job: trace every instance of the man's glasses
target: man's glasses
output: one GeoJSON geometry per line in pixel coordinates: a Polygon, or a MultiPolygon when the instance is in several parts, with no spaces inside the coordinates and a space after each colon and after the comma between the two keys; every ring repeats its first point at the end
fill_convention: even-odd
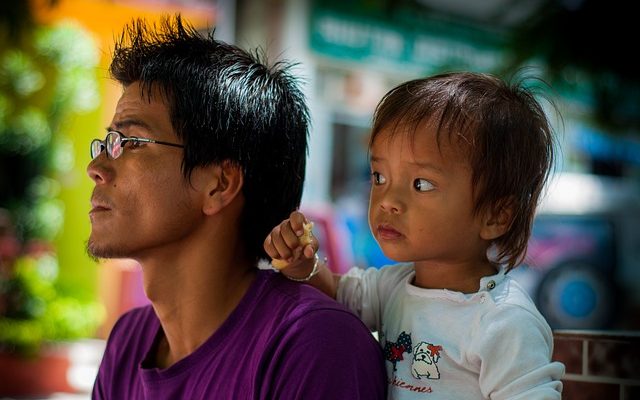
{"type": "Polygon", "coordinates": [[[126,143],[130,142],[133,147],[137,146],[141,143],[152,143],[176,147],[184,148],[184,146],[179,144],[165,142],[146,138],[128,137],[117,131],[109,131],[106,136],[105,140],[94,139],[91,143],[90,148],[92,159],[96,158],[106,147],[107,155],[112,159],[116,159],[122,155],[126,143]]]}

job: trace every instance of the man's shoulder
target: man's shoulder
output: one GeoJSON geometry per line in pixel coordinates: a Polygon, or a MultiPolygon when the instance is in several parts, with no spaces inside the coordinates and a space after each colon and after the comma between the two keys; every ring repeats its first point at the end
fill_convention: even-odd
{"type": "Polygon", "coordinates": [[[287,308],[304,310],[319,309],[324,309],[345,310],[345,308],[339,303],[319,290],[307,284],[292,281],[285,278],[282,274],[276,273],[272,273],[268,278],[269,281],[264,294],[277,302],[281,302],[287,308]]]}
{"type": "Polygon", "coordinates": [[[336,398],[373,399],[384,398],[386,383],[382,350],[374,337],[356,315],[334,300],[309,285],[289,281],[279,274],[271,272],[260,296],[263,301],[253,310],[255,319],[265,317],[267,329],[254,331],[266,342],[263,361],[269,375],[276,376],[269,383],[276,392],[275,398],[336,398]]]}
{"type": "Polygon", "coordinates": [[[271,272],[261,295],[261,307],[269,307],[264,311],[270,311],[274,317],[279,319],[284,323],[293,323],[306,325],[321,324],[337,325],[344,324],[355,326],[368,332],[358,317],[344,306],[312,286],[288,280],[280,274],[271,272]]]}

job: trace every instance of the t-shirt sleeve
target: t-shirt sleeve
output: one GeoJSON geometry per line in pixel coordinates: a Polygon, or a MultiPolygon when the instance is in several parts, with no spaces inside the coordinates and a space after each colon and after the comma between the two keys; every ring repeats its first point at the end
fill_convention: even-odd
{"type": "Polygon", "coordinates": [[[371,334],[357,318],[346,310],[327,309],[311,311],[302,316],[287,328],[274,333],[278,339],[265,358],[266,364],[260,392],[264,395],[263,399],[303,399],[307,400],[322,399],[386,399],[386,378],[381,349],[371,334]]]}
{"type": "Polygon", "coordinates": [[[377,330],[380,325],[381,316],[380,315],[380,298],[378,288],[378,281],[379,271],[374,268],[363,269],[357,267],[353,267],[345,274],[340,279],[336,299],[357,315],[371,331],[377,330]]]}
{"type": "Polygon", "coordinates": [[[365,269],[354,267],[340,278],[336,299],[360,317],[360,318],[371,331],[379,331],[381,327],[383,309],[389,298],[394,295],[394,291],[414,269],[409,264],[385,266],[379,269],[373,267],[365,269]]]}
{"type": "Polygon", "coordinates": [[[499,309],[485,316],[475,337],[473,348],[478,349],[477,356],[481,365],[479,378],[481,390],[485,397],[493,399],[561,399],[562,384],[561,379],[564,373],[564,364],[551,361],[553,346],[552,332],[541,316],[517,305],[502,305],[499,309]]]}

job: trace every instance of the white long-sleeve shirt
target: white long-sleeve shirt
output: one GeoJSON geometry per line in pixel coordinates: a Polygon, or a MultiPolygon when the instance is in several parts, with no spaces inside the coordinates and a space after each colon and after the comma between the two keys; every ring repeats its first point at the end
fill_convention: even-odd
{"type": "Polygon", "coordinates": [[[361,317],[372,331],[377,331],[385,353],[390,399],[561,399],[564,364],[551,361],[553,342],[551,329],[530,298],[520,285],[501,270],[498,274],[482,278],[478,292],[469,294],[446,290],[424,289],[411,284],[415,274],[413,264],[400,264],[379,269],[371,268],[366,269],[353,268],[340,279],[337,299],[361,317]]]}

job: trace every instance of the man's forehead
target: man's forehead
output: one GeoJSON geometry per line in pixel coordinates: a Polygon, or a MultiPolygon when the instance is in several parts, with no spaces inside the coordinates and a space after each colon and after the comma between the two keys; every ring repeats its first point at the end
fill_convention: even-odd
{"type": "Polygon", "coordinates": [[[159,91],[147,92],[139,83],[135,82],[123,88],[124,90],[116,106],[110,127],[108,128],[122,131],[126,131],[128,128],[135,127],[141,129],[154,136],[169,138],[175,134],[171,123],[169,110],[166,104],[163,100],[163,96],[159,95],[159,91]]]}
{"type": "Polygon", "coordinates": [[[168,110],[165,100],[158,89],[143,88],[139,83],[135,82],[125,87],[125,88],[116,106],[115,114],[125,117],[149,111],[158,111],[166,113],[168,110]]]}

